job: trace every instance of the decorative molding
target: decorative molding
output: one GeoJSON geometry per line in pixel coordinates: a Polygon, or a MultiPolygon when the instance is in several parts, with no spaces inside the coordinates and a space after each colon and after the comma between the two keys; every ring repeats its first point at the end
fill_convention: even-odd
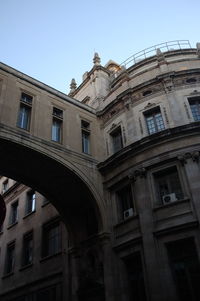
{"type": "Polygon", "coordinates": [[[136,170],[135,170],[131,172],[128,176],[130,180],[134,182],[136,181],[138,177],[141,178],[146,178],[146,176],[147,172],[145,168],[141,168],[136,170]]]}
{"type": "Polygon", "coordinates": [[[185,101],[184,104],[184,108],[186,112],[186,116],[187,114],[188,119],[192,119],[191,118],[188,107],[185,101]]]}
{"type": "Polygon", "coordinates": [[[165,118],[167,125],[169,122],[169,121],[166,109],[167,108],[163,107],[163,110],[165,118]]]}
{"type": "Polygon", "coordinates": [[[155,103],[151,103],[150,102],[144,107],[144,111],[145,110],[149,109],[156,106],[158,105],[155,103]]]}
{"type": "Polygon", "coordinates": [[[188,152],[184,154],[182,154],[177,156],[178,159],[181,163],[183,165],[187,164],[187,160],[190,159],[194,160],[193,161],[193,162],[197,162],[197,163],[199,162],[200,152],[198,151],[193,151],[195,152],[190,153],[192,152],[188,152]]]}
{"type": "Polygon", "coordinates": [[[142,136],[143,134],[143,130],[141,118],[140,116],[138,120],[139,120],[139,123],[140,129],[142,136]]]}

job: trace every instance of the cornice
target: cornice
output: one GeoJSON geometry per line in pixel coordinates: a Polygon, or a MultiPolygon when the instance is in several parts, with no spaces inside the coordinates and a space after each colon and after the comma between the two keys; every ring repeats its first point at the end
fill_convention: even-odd
{"type": "Polygon", "coordinates": [[[174,128],[170,128],[148,136],[125,147],[118,152],[114,154],[104,161],[97,165],[99,171],[103,174],[108,172],[112,169],[119,166],[123,162],[128,159],[135,156],[140,153],[148,149],[154,148],[160,144],[164,142],[169,142],[175,139],[186,137],[190,136],[199,135],[200,129],[200,122],[196,122],[181,126],[179,126],[174,128]]]}

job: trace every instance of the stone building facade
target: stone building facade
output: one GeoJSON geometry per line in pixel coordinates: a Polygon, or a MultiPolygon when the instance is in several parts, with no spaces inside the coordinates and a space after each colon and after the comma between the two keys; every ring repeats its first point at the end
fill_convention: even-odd
{"type": "MultiPolygon", "coordinates": [[[[199,263],[200,251],[199,227],[200,217],[200,122],[200,46],[197,42],[197,48],[191,48],[187,41],[176,41],[159,45],[148,51],[144,51],[126,61],[121,65],[111,61],[102,67],[99,55],[95,53],[93,69],[83,75],[83,82],[77,87],[75,80],[72,80],[68,97],[71,102],[78,100],[83,108],[79,125],[79,139],[70,143],[70,135],[76,137],[77,127],[68,132],[68,137],[63,137],[67,147],[95,160],[93,171],[95,175],[94,182],[99,183],[98,190],[103,197],[99,215],[103,221],[101,227],[95,223],[97,216],[90,206],[80,217],[89,212],[86,228],[95,230],[81,233],[75,243],[66,245],[67,237],[64,231],[66,253],[61,256],[68,264],[63,267],[61,286],[62,296],[55,300],[116,300],[120,301],[137,300],[159,301],[164,300],[200,300],[199,282],[200,276],[200,267],[199,263]],[[88,118],[84,115],[87,107],[88,118]]],[[[59,121],[53,119],[52,128],[52,139],[59,139],[59,121]]],[[[10,278],[10,290],[20,286],[19,278],[14,282],[13,274],[10,278]]],[[[37,272],[47,277],[43,268],[36,265],[37,272]]],[[[5,286],[6,276],[2,274],[1,287],[5,286]]],[[[38,221],[46,223],[46,217],[43,221],[38,211],[38,221]]],[[[3,300],[15,300],[3,294],[3,300]]],[[[1,257],[1,262],[5,261],[5,249],[1,257]]],[[[60,109],[53,114],[59,119],[60,109]]],[[[9,235],[6,231],[5,238],[7,244],[9,235]]],[[[76,219],[76,225],[83,222],[76,219]]],[[[39,300],[35,295],[33,300],[39,300]]],[[[34,276],[36,270],[31,271],[34,276]]],[[[4,235],[0,236],[0,242],[4,235]]]]}

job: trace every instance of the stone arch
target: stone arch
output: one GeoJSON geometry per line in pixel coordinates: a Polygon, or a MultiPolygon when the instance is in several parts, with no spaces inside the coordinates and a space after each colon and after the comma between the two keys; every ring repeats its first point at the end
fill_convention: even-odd
{"type": "Polygon", "coordinates": [[[4,175],[33,188],[48,198],[58,211],[67,227],[71,241],[75,244],[85,239],[89,236],[105,231],[105,221],[103,199],[95,184],[89,176],[71,161],[64,152],[60,150],[56,151],[56,148],[51,148],[45,141],[32,137],[28,134],[22,135],[20,131],[16,130],[0,129],[0,156],[1,160],[0,169],[0,174],[4,175]]]}

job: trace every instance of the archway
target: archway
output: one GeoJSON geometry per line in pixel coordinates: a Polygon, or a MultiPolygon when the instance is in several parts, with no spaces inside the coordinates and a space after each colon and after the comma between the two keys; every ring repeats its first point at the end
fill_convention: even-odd
{"type": "Polygon", "coordinates": [[[75,244],[83,240],[87,239],[87,237],[102,231],[103,226],[102,221],[101,214],[94,196],[87,184],[76,172],[60,162],[31,148],[15,142],[0,138],[0,156],[1,160],[0,169],[0,174],[9,177],[30,187],[42,194],[49,199],[58,211],[67,227],[70,236],[70,240],[75,244]]]}

